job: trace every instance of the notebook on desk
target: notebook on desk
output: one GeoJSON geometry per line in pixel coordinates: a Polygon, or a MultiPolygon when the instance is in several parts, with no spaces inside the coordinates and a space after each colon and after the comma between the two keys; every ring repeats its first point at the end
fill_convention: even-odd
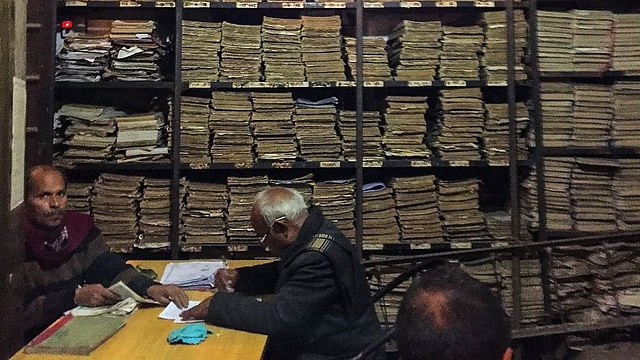
{"type": "Polygon", "coordinates": [[[103,314],[104,315],[76,317],[70,315],[66,315],[62,317],[46,329],[25,346],[25,353],[73,354],[74,355],[88,355],[125,325],[126,317],[103,314]]]}

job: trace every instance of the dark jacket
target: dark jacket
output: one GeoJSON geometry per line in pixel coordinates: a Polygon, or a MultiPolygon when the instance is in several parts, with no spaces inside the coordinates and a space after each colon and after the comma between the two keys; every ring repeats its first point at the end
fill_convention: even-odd
{"type": "MultiPolygon", "coordinates": [[[[370,294],[364,270],[349,240],[315,208],[310,208],[308,217],[291,247],[286,250],[280,261],[257,266],[240,269],[235,293],[220,292],[214,295],[211,301],[206,321],[215,325],[268,335],[267,357],[280,359],[300,359],[320,356],[328,358],[344,358],[353,356],[381,336],[381,329],[374,310],[370,303],[370,294]],[[259,302],[254,295],[274,292],[275,295],[259,302]]],[[[368,359],[384,359],[384,352],[378,350],[368,359]]]]}

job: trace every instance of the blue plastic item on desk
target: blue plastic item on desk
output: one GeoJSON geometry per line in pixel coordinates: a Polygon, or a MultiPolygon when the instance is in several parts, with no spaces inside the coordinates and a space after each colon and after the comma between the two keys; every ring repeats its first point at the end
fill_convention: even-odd
{"type": "Polygon", "coordinates": [[[174,330],[168,335],[167,340],[170,344],[177,344],[181,343],[186,344],[198,344],[206,339],[206,337],[213,332],[205,328],[204,324],[200,323],[195,324],[189,324],[182,327],[174,330]]]}

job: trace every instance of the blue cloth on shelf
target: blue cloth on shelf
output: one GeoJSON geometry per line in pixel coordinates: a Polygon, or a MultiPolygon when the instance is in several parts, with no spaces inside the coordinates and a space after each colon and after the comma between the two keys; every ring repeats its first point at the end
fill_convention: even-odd
{"type": "Polygon", "coordinates": [[[186,344],[198,344],[205,340],[208,335],[209,334],[214,332],[205,328],[204,324],[200,323],[195,324],[189,324],[182,327],[174,330],[168,335],[167,340],[170,344],[177,344],[181,343],[186,344]]]}

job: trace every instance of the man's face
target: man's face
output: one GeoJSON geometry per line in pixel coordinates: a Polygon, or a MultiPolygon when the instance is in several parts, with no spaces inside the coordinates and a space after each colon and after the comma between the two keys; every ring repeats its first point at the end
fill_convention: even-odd
{"type": "Polygon", "coordinates": [[[61,174],[51,171],[37,170],[33,175],[33,188],[27,195],[28,215],[31,222],[45,227],[54,228],[59,226],[64,216],[67,203],[67,197],[64,180],[61,174]]]}
{"type": "Polygon", "coordinates": [[[260,238],[264,237],[264,240],[261,245],[266,248],[267,251],[279,256],[284,249],[288,246],[288,240],[286,231],[283,232],[281,228],[283,224],[270,224],[266,224],[260,215],[256,207],[254,207],[251,213],[251,223],[257,234],[260,238]],[[275,225],[278,229],[273,229],[275,225]]]}

